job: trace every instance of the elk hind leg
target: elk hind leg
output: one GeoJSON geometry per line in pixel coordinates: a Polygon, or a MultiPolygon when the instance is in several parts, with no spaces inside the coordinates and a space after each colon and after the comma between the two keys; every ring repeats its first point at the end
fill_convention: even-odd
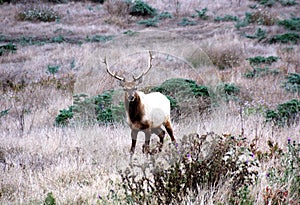
{"type": "Polygon", "coordinates": [[[170,119],[169,119],[164,123],[164,128],[165,126],[166,130],[168,133],[170,137],[172,142],[175,144],[176,142],[174,135],[173,129],[172,126],[170,119]]]}
{"type": "Polygon", "coordinates": [[[163,129],[159,127],[160,128],[156,128],[152,129],[152,132],[157,135],[160,139],[159,145],[158,147],[160,153],[162,151],[163,141],[164,143],[165,131],[163,129]]]}

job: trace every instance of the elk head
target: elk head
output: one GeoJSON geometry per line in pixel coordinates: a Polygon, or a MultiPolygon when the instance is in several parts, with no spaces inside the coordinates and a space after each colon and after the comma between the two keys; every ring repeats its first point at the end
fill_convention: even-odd
{"type": "Polygon", "coordinates": [[[128,81],[123,77],[117,75],[116,72],[112,72],[107,62],[106,57],[103,62],[106,66],[106,70],[108,74],[120,81],[120,84],[126,93],[128,101],[134,101],[135,99],[137,89],[137,85],[139,85],[143,80],[143,76],[147,74],[150,70],[152,67],[152,63],[151,63],[154,57],[152,55],[151,51],[149,51],[149,55],[148,68],[142,73],[138,76],[136,78],[133,74],[133,79],[132,81],[128,81]]]}

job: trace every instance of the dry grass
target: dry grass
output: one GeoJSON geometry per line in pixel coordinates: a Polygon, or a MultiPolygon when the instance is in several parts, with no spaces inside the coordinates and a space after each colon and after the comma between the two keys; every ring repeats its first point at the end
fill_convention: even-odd
{"type": "MultiPolygon", "coordinates": [[[[212,132],[237,136],[243,133],[248,142],[258,138],[257,144],[263,152],[268,150],[266,146],[268,139],[276,142],[285,150],[288,137],[299,142],[300,125],[296,124],[289,127],[278,128],[266,123],[262,110],[247,116],[247,108],[275,108],[278,104],[294,98],[299,99],[299,94],[287,93],[281,86],[287,72],[299,72],[299,46],[294,46],[294,50],[287,50],[287,46],[261,44],[242,37],[232,23],[215,23],[212,16],[230,14],[242,17],[254,1],[176,1],[165,0],[163,1],[146,1],[154,8],[172,13],[175,17],[162,23],[159,29],[148,29],[136,24],[138,19],[130,17],[124,11],[112,6],[113,1],[109,1],[102,6],[89,2],[70,2],[66,4],[51,4],[51,8],[62,16],[59,22],[40,23],[17,20],[15,14],[23,10],[24,6],[20,4],[5,4],[0,6],[0,34],[8,40],[17,39],[23,36],[32,37],[36,39],[51,38],[59,35],[82,43],[43,43],[36,45],[30,45],[21,41],[16,42],[18,49],[16,53],[0,56],[0,70],[1,88],[0,111],[10,109],[8,114],[0,118],[0,204],[42,204],[48,192],[52,192],[58,204],[100,204],[99,196],[105,196],[111,188],[116,188],[109,181],[120,182],[118,170],[127,168],[129,163],[130,131],[126,125],[118,124],[111,126],[79,125],[63,128],[53,127],[55,117],[61,109],[66,108],[72,104],[72,94],[85,93],[92,97],[108,89],[119,88],[116,82],[108,77],[101,62],[105,56],[115,70],[130,77],[132,72],[139,73],[145,68],[148,56],[147,50],[154,50],[153,69],[146,78],[142,86],[157,85],[170,78],[179,77],[190,78],[206,85],[214,86],[224,82],[234,83],[241,87],[244,102],[242,106],[238,102],[221,103],[208,114],[202,116],[197,112],[183,120],[174,122],[175,135],[178,140],[184,135],[196,132],[202,134],[212,132]],[[280,56],[280,61],[271,66],[281,71],[278,75],[270,75],[253,79],[247,79],[242,75],[251,68],[245,58],[259,56],[280,56]],[[196,26],[186,27],[178,27],[177,23],[184,17],[193,13],[195,8],[200,9],[208,7],[209,20],[196,26]],[[95,35],[114,35],[113,40],[109,42],[91,43],[85,41],[86,37],[95,35]],[[61,69],[53,76],[66,84],[67,89],[58,88],[57,83],[47,71],[48,65],[59,65],[61,69]],[[128,30],[138,33],[131,35],[122,33],[128,30]],[[240,108],[245,113],[240,116],[240,108]]],[[[226,204],[230,191],[226,182],[221,182],[217,190],[201,190],[196,200],[200,204],[213,204],[218,201],[226,204]]],[[[262,191],[268,184],[265,174],[267,170],[278,163],[274,158],[263,163],[259,168],[259,182],[251,188],[251,195],[256,196],[255,204],[264,204],[262,191]]],[[[143,134],[138,137],[137,151],[135,158],[142,161],[148,159],[142,154],[143,134]]],[[[269,12],[279,18],[286,18],[287,9],[276,6],[269,12]]],[[[167,136],[165,150],[160,154],[167,154],[167,146],[171,141],[167,136]]],[[[279,30],[277,25],[268,28],[273,32],[279,30]]],[[[155,145],[158,139],[154,137],[151,144],[155,145]]],[[[290,7],[290,11],[297,11],[294,7],[290,7]]],[[[257,27],[252,24],[250,30],[257,27]]]]}

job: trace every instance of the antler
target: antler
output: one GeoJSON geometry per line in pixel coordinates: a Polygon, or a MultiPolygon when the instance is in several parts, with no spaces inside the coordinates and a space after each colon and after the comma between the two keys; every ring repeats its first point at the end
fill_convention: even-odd
{"type": "Polygon", "coordinates": [[[106,57],[105,57],[103,61],[103,62],[106,66],[106,70],[108,73],[109,74],[113,77],[117,79],[118,80],[125,81],[125,78],[123,77],[118,76],[115,71],[113,74],[110,70],[109,66],[107,62],[106,57]]]}
{"type": "Polygon", "coordinates": [[[141,77],[142,79],[142,76],[146,75],[152,67],[152,64],[151,63],[154,57],[152,55],[151,51],[149,51],[149,64],[147,70],[143,72],[140,76],[136,77],[133,76],[134,81],[136,81],[140,79],[141,77]]]}

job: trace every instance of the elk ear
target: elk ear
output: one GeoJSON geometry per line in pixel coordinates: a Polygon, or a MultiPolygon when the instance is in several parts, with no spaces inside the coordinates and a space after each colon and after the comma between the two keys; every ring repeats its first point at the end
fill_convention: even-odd
{"type": "Polygon", "coordinates": [[[138,86],[140,84],[143,82],[144,78],[145,77],[142,77],[136,81],[138,86]]]}
{"type": "Polygon", "coordinates": [[[120,80],[119,83],[120,86],[123,87],[125,86],[125,80],[120,80]]]}

